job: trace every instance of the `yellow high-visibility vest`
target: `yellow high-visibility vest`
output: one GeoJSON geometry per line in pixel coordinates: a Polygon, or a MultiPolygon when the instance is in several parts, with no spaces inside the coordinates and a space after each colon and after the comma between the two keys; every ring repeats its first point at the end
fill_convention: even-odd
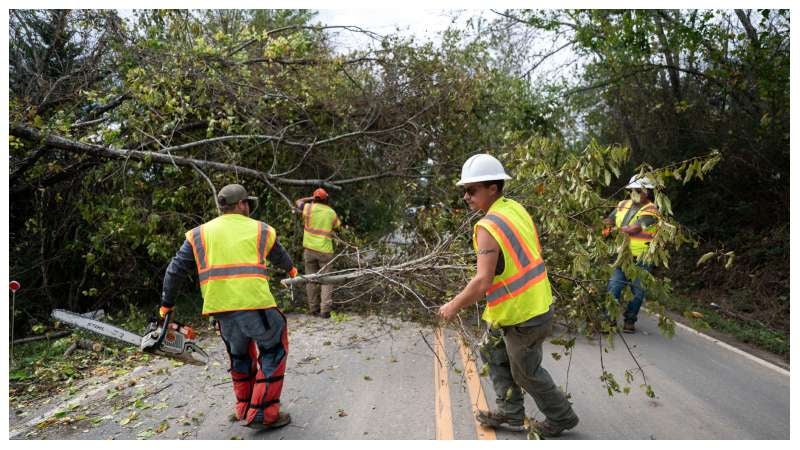
{"type": "Polygon", "coordinates": [[[224,214],[186,233],[186,238],[192,247],[197,265],[201,292],[204,300],[202,314],[207,315],[228,311],[265,309],[277,306],[268,284],[267,267],[267,257],[277,239],[275,230],[268,225],[240,214],[224,214]]]}
{"type": "Polygon", "coordinates": [[[323,253],[333,253],[332,230],[341,224],[335,211],[327,205],[320,203],[306,203],[303,208],[304,230],[303,243],[303,247],[323,253]]]}
{"type": "Polygon", "coordinates": [[[477,253],[477,227],[482,227],[491,234],[501,248],[505,264],[504,271],[494,277],[492,285],[486,293],[487,305],[481,317],[493,327],[516,325],[548,311],[552,302],[552,293],[542,255],[536,227],[526,209],[516,201],[500,197],[491,206],[484,217],[475,224],[473,231],[473,245],[477,253]]]}
{"type": "MultiPolygon", "coordinates": [[[[647,216],[651,216],[659,219],[659,211],[655,204],[650,203],[640,208],[632,217],[627,224],[623,224],[625,216],[631,208],[633,204],[632,200],[628,199],[620,202],[616,208],[615,221],[616,228],[631,224],[635,224],[640,217],[647,216]]],[[[655,223],[642,229],[640,232],[634,235],[630,235],[629,248],[634,257],[639,257],[648,247],[658,229],[658,221],[655,223]]]]}

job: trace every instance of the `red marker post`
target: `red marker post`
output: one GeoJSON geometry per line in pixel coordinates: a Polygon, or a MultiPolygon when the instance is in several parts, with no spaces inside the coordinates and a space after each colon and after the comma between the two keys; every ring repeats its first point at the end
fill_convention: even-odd
{"type": "Polygon", "coordinates": [[[21,287],[20,282],[13,280],[9,283],[9,287],[12,292],[12,314],[10,319],[11,321],[11,334],[10,353],[11,359],[13,362],[13,353],[14,331],[14,327],[15,305],[15,294],[21,287]]]}

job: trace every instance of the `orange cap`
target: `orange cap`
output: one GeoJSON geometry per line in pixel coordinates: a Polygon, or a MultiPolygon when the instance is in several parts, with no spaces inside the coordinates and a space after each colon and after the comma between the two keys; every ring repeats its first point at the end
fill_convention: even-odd
{"type": "Polygon", "coordinates": [[[328,193],[322,188],[317,188],[313,193],[313,197],[323,200],[327,199],[328,195],[328,193]]]}

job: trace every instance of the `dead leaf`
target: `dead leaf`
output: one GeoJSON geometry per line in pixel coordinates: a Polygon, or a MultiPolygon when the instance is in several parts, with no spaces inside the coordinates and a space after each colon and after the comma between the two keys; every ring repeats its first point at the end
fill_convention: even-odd
{"type": "Polygon", "coordinates": [[[169,429],[169,425],[167,421],[162,421],[159,425],[155,430],[155,433],[162,433],[165,431],[169,429]]]}
{"type": "Polygon", "coordinates": [[[132,413],[125,418],[122,419],[119,423],[119,424],[124,426],[125,425],[129,424],[130,422],[138,417],[138,413],[137,411],[133,411],[132,413]]]}

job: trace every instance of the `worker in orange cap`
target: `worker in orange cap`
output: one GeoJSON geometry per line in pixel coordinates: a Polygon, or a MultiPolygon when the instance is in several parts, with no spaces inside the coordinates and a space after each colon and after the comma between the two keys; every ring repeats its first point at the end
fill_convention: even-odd
{"type": "MultiPolygon", "coordinates": [[[[304,224],[304,234],[303,238],[305,274],[320,273],[326,273],[331,270],[330,263],[333,256],[333,242],[332,238],[333,230],[341,225],[340,220],[334,210],[328,205],[329,199],[328,193],[323,188],[319,188],[314,191],[312,196],[298,199],[295,203],[303,218],[304,224]]],[[[309,314],[318,314],[324,318],[330,317],[332,306],[332,285],[310,282],[306,284],[309,314]],[[320,302],[320,290],[322,298],[320,302]]]]}

